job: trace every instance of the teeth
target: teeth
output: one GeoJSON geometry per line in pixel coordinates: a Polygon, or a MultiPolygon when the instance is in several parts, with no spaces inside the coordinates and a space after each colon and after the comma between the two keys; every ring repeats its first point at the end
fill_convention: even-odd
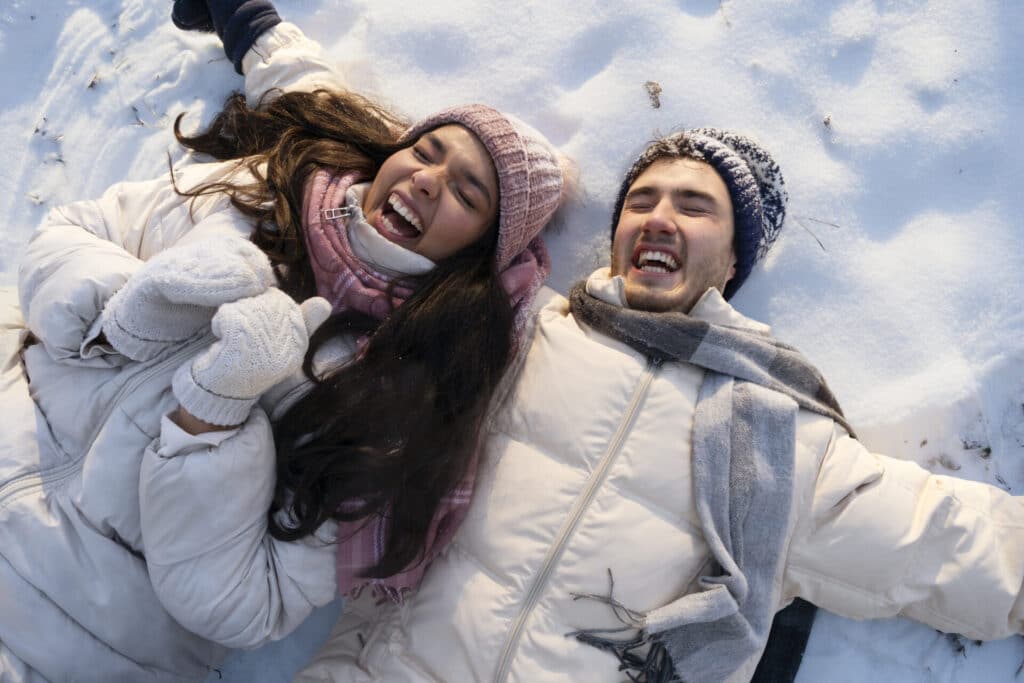
{"type": "Polygon", "coordinates": [[[384,224],[389,232],[397,235],[401,235],[401,232],[396,229],[391,222],[387,216],[382,216],[381,220],[384,224]]]}
{"type": "Polygon", "coordinates": [[[416,228],[419,232],[423,233],[423,227],[418,216],[410,208],[406,206],[396,194],[392,194],[387,201],[394,210],[416,228]]]}
{"type": "Polygon", "coordinates": [[[675,271],[678,267],[678,262],[672,255],[664,252],[651,250],[641,251],[637,259],[637,263],[641,270],[652,272],[670,272],[675,271]],[[664,263],[665,267],[654,266],[652,262],[664,263]]]}

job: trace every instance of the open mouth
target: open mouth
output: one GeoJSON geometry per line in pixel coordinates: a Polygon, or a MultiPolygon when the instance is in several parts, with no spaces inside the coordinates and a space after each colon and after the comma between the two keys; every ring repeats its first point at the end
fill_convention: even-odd
{"type": "Polygon", "coordinates": [[[676,257],[672,254],[666,251],[647,249],[637,249],[634,254],[632,265],[637,269],[646,273],[673,273],[679,270],[679,263],[676,257]]]}
{"type": "Polygon", "coordinates": [[[389,197],[382,211],[381,220],[384,226],[392,235],[404,239],[418,238],[423,232],[422,222],[418,215],[411,208],[404,204],[398,194],[392,193],[389,197]]]}

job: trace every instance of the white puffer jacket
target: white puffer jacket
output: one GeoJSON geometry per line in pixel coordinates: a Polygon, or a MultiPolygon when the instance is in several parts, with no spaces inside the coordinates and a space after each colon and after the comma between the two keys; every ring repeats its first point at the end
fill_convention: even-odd
{"type": "MultiPolygon", "coordinates": [[[[211,342],[211,337],[167,351],[148,363],[132,363],[120,356],[96,354],[97,318],[107,300],[147,259],[165,248],[220,232],[248,236],[252,225],[221,196],[200,198],[192,208],[166,178],[116,185],[98,199],[55,209],[30,242],[19,273],[20,310],[9,290],[0,299],[0,409],[5,421],[0,437],[0,678],[1,682],[202,680],[220,660],[226,647],[251,647],[290,632],[314,608],[335,598],[335,548],[315,540],[280,544],[264,532],[275,479],[274,450],[267,412],[257,407],[240,429],[187,440],[165,417],[177,404],[169,389],[172,372],[211,342]]],[[[262,36],[245,60],[247,94],[253,99],[272,86],[290,90],[342,86],[318,49],[291,24],[282,24],[262,36]]],[[[229,164],[186,163],[174,173],[180,188],[223,176],[229,164]]],[[[263,404],[268,408],[286,387],[279,387],[263,404]]]]}
{"type": "MultiPolygon", "coordinates": [[[[575,321],[564,298],[549,291],[547,304],[540,310],[532,343],[507,404],[498,412],[469,514],[450,548],[432,565],[419,591],[402,607],[376,608],[362,601],[349,604],[329,643],[297,680],[416,682],[617,683],[624,679],[613,656],[566,636],[574,630],[621,627],[609,607],[592,600],[573,600],[573,593],[608,594],[608,569],[614,576],[614,597],[632,609],[647,612],[687,593],[710,559],[691,496],[690,434],[702,371],[688,364],[669,363],[655,370],[634,350],[575,321]]],[[[798,417],[795,489],[797,524],[789,543],[780,608],[797,595],[850,618],[871,618],[902,614],[972,638],[997,638],[1021,631],[1023,614],[1019,594],[1024,573],[1024,508],[1021,501],[987,485],[929,474],[914,464],[871,454],[830,420],[804,411],[798,417]]],[[[691,314],[715,322],[756,327],[710,289],[691,314]]],[[[753,671],[742,671],[736,680],[748,680],[753,671]]]]}

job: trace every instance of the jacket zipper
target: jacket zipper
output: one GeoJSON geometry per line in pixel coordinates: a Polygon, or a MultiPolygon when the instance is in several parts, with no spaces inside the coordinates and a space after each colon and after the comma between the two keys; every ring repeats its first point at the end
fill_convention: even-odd
{"type": "MultiPolygon", "coordinates": [[[[182,358],[193,352],[203,343],[209,343],[210,339],[209,334],[183,347],[172,355],[126,381],[111,400],[77,458],[67,463],[42,472],[35,471],[26,473],[12,479],[0,487],[0,507],[21,492],[50,483],[56,483],[71,476],[81,468],[85,453],[89,450],[113,412],[120,404],[123,398],[154,376],[172,364],[181,362],[182,358]]],[[[54,446],[63,451],[63,447],[53,438],[54,446]]]]}
{"type": "Polygon", "coordinates": [[[634,392],[627,410],[599,463],[563,525],[555,542],[549,550],[507,638],[494,679],[495,683],[504,683],[508,675],[513,655],[518,646],[525,623],[539,599],[554,567],[558,562],[570,537],[574,532],[583,514],[589,506],[606,477],[612,463],[620,450],[626,434],[633,422],[640,403],[646,394],[660,362],[649,362],[634,392]]]}

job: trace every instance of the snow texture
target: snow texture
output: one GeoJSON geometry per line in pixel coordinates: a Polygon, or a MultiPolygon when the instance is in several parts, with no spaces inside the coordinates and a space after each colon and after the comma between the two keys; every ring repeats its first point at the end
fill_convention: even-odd
{"type": "MultiPolygon", "coordinates": [[[[455,103],[482,101],[524,117],[577,161],[583,192],[550,240],[555,268],[549,284],[562,291],[608,257],[608,219],[621,176],[653,134],[709,124],[748,132],[776,154],[792,197],[786,226],[773,251],[734,300],[741,311],[771,324],[780,338],[798,346],[821,368],[866,444],[879,451],[1024,493],[1024,236],[1020,215],[1024,105],[1024,3],[1008,0],[652,0],[640,2],[400,2],[396,0],[278,0],[279,11],[325,45],[354,86],[414,118],[455,103]]],[[[0,0],[0,217],[0,284],[15,283],[19,252],[49,207],[98,195],[115,180],[155,177],[180,153],[169,130],[176,114],[186,111],[185,129],[201,126],[240,82],[213,36],[181,33],[169,22],[170,0],[0,0]]],[[[857,623],[823,613],[812,637],[799,681],[1015,681],[1024,653],[1020,637],[989,644],[961,643],[904,619],[857,623]]],[[[211,681],[283,681],[314,651],[338,610],[333,604],[284,641],[251,653],[237,653],[211,681]]]]}

